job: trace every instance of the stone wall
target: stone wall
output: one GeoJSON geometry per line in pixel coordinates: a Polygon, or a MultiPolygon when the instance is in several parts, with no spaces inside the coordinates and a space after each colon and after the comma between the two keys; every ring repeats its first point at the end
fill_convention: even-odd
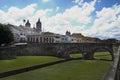
{"type": "Polygon", "coordinates": [[[6,56],[10,56],[8,55],[15,56],[30,56],[28,55],[32,56],[41,55],[47,56],[45,55],[50,56],[55,56],[56,53],[55,52],[54,50],[53,52],[54,48],[50,46],[47,46],[50,44],[28,44],[26,45],[19,45],[15,46],[3,47],[0,48],[0,56],[4,56],[2,55],[6,56]]]}
{"type": "Polygon", "coordinates": [[[25,45],[18,45],[14,46],[2,47],[0,49],[0,53],[1,57],[2,55],[9,56],[7,55],[16,56],[30,56],[28,55],[33,56],[40,55],[47,56],[45,55],[50,56],[55,56],[60,57],[67,58],[71,55],[70,54],[78,52],[76,53],[82,53],[84,58],[86,59],[87,58],[92,59],[95,51],[97,50],[95,49],[100,50],[104,49],[103,48],[107,51],[111,52],[111,54],[112,56],[113,48],[112,44],[108,44],[94,43],[41,43],[43,44],[37,43],[29,43],[25,45]]]}

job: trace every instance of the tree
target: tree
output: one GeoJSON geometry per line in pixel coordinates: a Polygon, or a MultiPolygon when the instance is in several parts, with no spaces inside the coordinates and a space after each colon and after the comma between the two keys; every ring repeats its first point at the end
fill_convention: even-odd
{"type": "Polygon", "coordinates": [[[118,40],[114,38],[108,38],[110,39],[101,40],[101,42],[106,43],[118,43],[118,40]]]}
{"type": "Polygon", "coordinates": [[[3,44],[7,44],[13,41],[14,39],[13,38],[13,34],[9,26],[10,25],[5,25],[0,23],[0,45],[3,44]]]}

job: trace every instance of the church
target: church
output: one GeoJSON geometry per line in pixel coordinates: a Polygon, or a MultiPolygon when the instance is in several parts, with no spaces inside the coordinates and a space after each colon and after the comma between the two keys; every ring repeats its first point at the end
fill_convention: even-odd
{"type": "MultiPolygon", "coordinates": [[[[28,42],[32,43],[30,42],[35,43],[35,42],[38,43],[54,43],[55,42],[54,38],[56,34],[55,33],[47,32],[43,32],[42,29],[42,24],[39,18],[37,22],[36,21],[36,26],[37,27],[33,28],[36,32],[35,33],[26,35],[27,39],[27,43],[28,42]]],[[[28,19],[26,23],[25,22],[25,27],[26,27],[30,28],[31,26],[30,22],[29,21],[28,19]]]]}
{"type": "Polygon", "coordinates": [[[18,26],[10,24],[7,25],[9,25],[14,36],[14,42],[27,42],[27,35],[38,34],[40,34],[42,31],[42,25],[40,19],[38,19],[38,21],[36,23],[36,27],[35,28],[31,28],[31,22],[30,24],[29,20],[26,21],[26,23],[24,19],[24,23],[26,24],[18,26]]]}
{"type": "MultiPolygon", "coordinates": [[[[38,34],[39,33],[42,32],[42,25],[40,19],[38,19],[38,21],[36,23],[36,28],[34,28],[38,34]]],[[[25,27],[31,28],[31,24],[28,19],[26,23],[25,22],[25,27]]]]}

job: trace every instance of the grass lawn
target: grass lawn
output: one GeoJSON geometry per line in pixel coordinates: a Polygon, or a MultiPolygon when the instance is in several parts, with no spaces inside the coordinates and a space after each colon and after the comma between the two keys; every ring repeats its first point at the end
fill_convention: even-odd
{"type": "Polygon", "coordinates": [[[94,58],[98,59],[102,59],[111,60],[112,58],[109,52],[98,52],[94,54],[94,58]]]}
{"type": "MultiPolygon", "coordinates": [[[[95,60],[94,60],[74,60],[70,61],[63,63],[58,64],[43,68],[39,69],[38,69],[24,73],[16,75],[3,78],[0,79],[1,80],[103,80],[104,77],[110,67],[112,63],[112,61],[95,60]]],[[[111,56],[108,54],[103,53],[99,54],[101,53],[96,53],[95,56],[98,56],[98,54],[101,55],[105,54],[105,56],[108,55],[106,56],[111,56]]],[[[75,57],[77,57],[77,54],[71,54],[75,57]]],[[[104,58],[103,57],[100,56],[100,58],[104,58]]],[[[106,57],[105,58],[109,58],[110,57],[106,57]]],[[[78,57],[80,56],[79,54],[78,57]]]]}
{"type": "MultiPolygon", "coordinates": [[[[112,58],[109,52],[98,52],[94,53],[94,58],[97,59],[102,59],[111,60],[112,58]]],[[[70,56],[73,58],[82,58],[82,54],[78,53],[80,54],[71,54],[70,56]]]]}
{"type": "Polygon", "coordinates": [[[55,57],[47,56],[20,56],[16,57],[16,59],[8,60],[0,60],[0,72],[2,72],[12,70],[26,67],[35,65],[40,64],[42,64],[55,61],[60,60],[62,59],[60,59],[55,57]]]}
{"type": "Polygon", "coordinates": [[[82,54],[80,53],[78,54],[71,54],[70,57],[75,58],[82,58],[82,54]]]}
{"type": "Polygon", "coordinates": [[[103,80],[103,79],[111,64],[111,62],[110,61],[90,60],[74,60],[72,61],[67,62],[59,64],[58,64],[51,66],[40,69],[35,70],[28,72],[12,76],[7,77],[5,78],[1,78],[0,80],[103,80]]]}

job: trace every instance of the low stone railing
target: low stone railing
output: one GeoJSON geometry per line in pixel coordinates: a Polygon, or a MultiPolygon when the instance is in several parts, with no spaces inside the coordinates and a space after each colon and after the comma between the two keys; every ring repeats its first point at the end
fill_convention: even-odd
{"type": "Polygon", "coordinates": [[[104,79],[105,80],[120,80],[120,75],[119,77],[120,73],[119,75],[120,71],[119,68],[120,68],[119,64],[120,66],[120,48],[119,46],[118,50],[114,55],[114,60],[112,65],[110,69],[106,75],[104,79]]]}

